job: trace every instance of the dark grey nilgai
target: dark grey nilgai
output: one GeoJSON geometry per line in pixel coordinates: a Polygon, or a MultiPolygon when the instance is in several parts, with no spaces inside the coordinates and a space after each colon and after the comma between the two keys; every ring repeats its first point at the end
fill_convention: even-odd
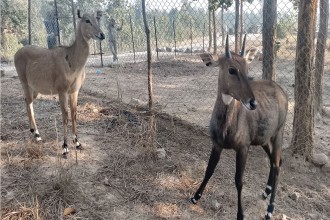
{"type": "Polygon", "coordinates": [[[248,64],[252,61],[251,57],[254,57],[253,50],[245,55],[245,45],[246,37],[245,35],[243,45],[240,55],[229,51],[228,35],[227,35],[225,54],[219,57],[216,57],[206,53],[201,55],[203,62],[209,67],[219,66],[218,89],[217,97],[210,124],[210,131],[213,143],[213,146],[204,179],[199,188],[191,199],[194,204],[200,199],[205,188],[216,167],[223,149],[234,149],[236,152],[236,166],[235,183],[238,195],[238,204],[237,219],[244,219],[241,197],[241,193],[243,185],[243,175],[250,145],[261,145],[266,152],[270,160],[270,171],[266,188],[262,198],[266,199],[270,193],[271,195],[265,218],[270,219],[274,209],[274,202],[281,161],[281,150],[288,105],[287,96],[280,86],[274,82],[269,80],[248,80],[248,64]]]}

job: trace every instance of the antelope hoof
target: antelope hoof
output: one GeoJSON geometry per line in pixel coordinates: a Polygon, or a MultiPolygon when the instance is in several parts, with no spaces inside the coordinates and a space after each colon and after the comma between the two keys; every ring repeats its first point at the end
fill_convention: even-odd
{"type": "Polygon", "coordinates": [[[199,194],[196,194],[190,199],[193,204],[197,204],[197,202],[201,197],[203,195],[199,194]]]}
{"type": "Polygon", "coordinates": [[[76,149],[82,151],[80,150],[84,150],[84,149],[80,143],[79,142],[76,146],[76,149]]]}
{"type": "Polygon", "coordinates": [[[67,159],[67,155],[69,154],[69,149],[67,147],[63,147],[63,153],[62,154],[64,159],[67,159]]]}
{"type": "Polygon", "coordinates": [[[42,141],[41,137],[40,137],[39,133],[35,133],[34,135],[36,143],[37,142],[38,143],[42,141]]]}
{"type": "Polygon", "coordinates": [[[190,200],[193,204],[197,204],[197,201],[193,196],[190,200]]]}
{"type": "Polygon", "coordinates": [[[78,140],[77,136],[75,135],[73,142],[75,144],[76,150],[83,150],[83,148],[79,141],[78,140]]]}
{"type": "Polygon", "coordinates": [[[42,140],[38,131],[39,130],[36,130],[32,128],[31,127],[30,131],[34,136],[36,142],[38,142],[38,143],[42,141],[42,140]]]}
{"type": "Polygon", "coordinates": [[[238,213],[237,216],[237,220],[244,220],[244,215],[242,213],[238,213]]]}
{"type": "Polygon", "coordinates": [[[274,208],[274,204],[269,204],[266,212],[265,219],[266,220],[270,220],[271,219],[274,208]]]}
{"type": "Polygon", "coordinates": [[[268,198],[268,194],[267,193],[263,191],[261,195],[261,199],[264,200],[266,200],[268,198]]]}
{"type": "Polygon", "coordinates": [[[267,185],[265,190],[262,194],[262,198],[263,200],[267,199],[268,195],[270,195],[272,191],[272,187],[268,185],[267,185]]]}

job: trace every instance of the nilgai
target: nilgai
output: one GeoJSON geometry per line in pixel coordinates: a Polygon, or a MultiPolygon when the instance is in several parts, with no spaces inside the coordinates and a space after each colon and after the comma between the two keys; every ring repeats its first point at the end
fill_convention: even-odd
{"type": "Polygon", "coordinates": [[[24,91],[25,98],[28,116],[30,124],[30,129],[37,141],[41,140],[35,120],[33,108],[33,100],[37,97],[38,93],[49,95],[54,94],[58,94],[62,113],[64,138],[63,147],[63,155],[68,154],[67,135],[68,113],[68,102],[69,100],[72,123],[72,130],[74,137],[74,143],[77,149],[83,149],[78,140],[76,124],[78,91],[81,87],[85,77],[85,65],[89,52],[89,43],[90,39],[104,40],[105,36],[102,32],[96,19],[93,15],[85,14],[81,17],[78,9],[78,17],[80,19],[76,34],[76,38],[71,46],[62,46],[51,49],[47,49],[35,46],[26,46],[18,50],[15,55],[14,61],[18,76],[24,91]]]}
{"type": "Polygon", "coordinates": [[[237,219],[244,219],[241,195],[243,184],[243,175],[250,145],[261,145],[266,152],[270,160],[270,170],[267,185],[262,197],[265,199],[271,194],[270,201],[266,212],[265,219],[270,219],[274,209],[274,202],[281,161],[281,150],[288,105],[287,96],[281,87],[273,81],[265,80],[250,80],[248,77],[248,63],[252,60],[253,54],[245,54],[245,47],[246,35],[244,38],[242,49],[240,55],[229,51],[228,35],[227,37],[225,49],[225,54],[215,59],[209,54],[202,54],[201,57],[204,63],[209,67],[219,66],[218,89],[217,97],[211,119],[210,126],[210,133],[212,138],[213,146],[204,178],[199,188],[191,199],[191,202],[195,204],[201,197],[207,183],[212,175],[219,160],[222,149],[232,149],[236,151],[236,164],[235,185],[237,189],[238,197],[238,202],[237,219]]]}

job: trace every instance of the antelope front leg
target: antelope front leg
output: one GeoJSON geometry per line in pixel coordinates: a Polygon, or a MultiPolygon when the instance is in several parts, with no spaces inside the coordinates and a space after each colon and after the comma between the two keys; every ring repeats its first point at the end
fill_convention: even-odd
{"type": "Polygon", "coordinates": [[[63,156],[66,157],[66,156],[69,152],[67,144],[67,134],[68,116],[68,94],[66,93],[60,93],[59,95],[59,99],[62,113],[63,125],[63,129],[64,139],[62,147],[63,147],[63,156]]]}
{"type": "Polygon", "coordinates": [[[78,141],[76,121],[77,121],[76,116],[77,118],[77,108],[78,92],[80,91],[77,91],[71,94],[70,95],[70,108],[71,112],[72,128],[72,133],[74,134],[73,141],[76,148],[82,150],[83,148],[79,141],[78,141]]]}
{"type": "Polygon", "coordinates": [[[265,220],[270,220],[272,216],[274,210],[275,204],[274,202],[275,200],[276,191],[278,182],[278,178],[280,170],[279,161],[278,163],[274,163],[273,168],[273,182],[272,186],[273,190],[272,190],[269,204],[267,208],[266,214],[265,216],[265,220]]]}
{"type": "Polygon", "coordinates": [[[191,199],[192,204],[196,204],[199,199],[200,199],[207,184],[209,180],[213,174],[217,164],[220,158],[220,155],[222,151],[222,149],[218,147],[214,146],[213,146],[212,150],[208,164],[205,174],[204,179],[199,188],[191,199]]]}

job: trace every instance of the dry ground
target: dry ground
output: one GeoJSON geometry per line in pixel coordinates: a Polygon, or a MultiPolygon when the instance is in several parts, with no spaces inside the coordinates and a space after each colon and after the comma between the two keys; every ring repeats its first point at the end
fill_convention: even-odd
{"type": "MultiPolygon", "coordinates": [[[[137,80],[144,70],[133,70],[130,65],[125,68],[105,68],[105,74],[96,75],[93,69],[89,69],[86,82],[80,94],[78,113],[78,126],[80,141],[87,149],[76,154],[73,148],[67,161],[61,158],[62,125],[59,105],[57,96],[40,96],[35,103],[36,116],[43,142],[37,144],[32,141],[22,93],[18,78],[13,74],[6,74],[1,79],[1,211],[2,219],[128,219],[234,219],[236,215],[236,190],[234,186],[235,154],[231,151],[224,151],[216,171],[198,205],[193,205],[188,201],[200,183],[203,177],[211,147],[210,139],[204,129],[189,124],[163,114],[156,114],[154,121],[156,125],[156,133],[152,132],[148,125],[152,118],[144,111],[121,104],[113,99],[118,96],[123,99],[124,91],[118,93],[118,88],[123,86],[120,77],[126,77],[126,84],[135,83],[137,88],[145,82],[137,80]],[[149,147],[153,136],[157,147],[166,149],[166,157],[158,160],[149,147]],[[75,214],[64,217],[63,212],[69,206],[76,210],[75,214]]],[[[289,148],[284,150],[284,159],[276,202],[275,219],[284,219],[283,214],[292,219],[330,219],[330,201],[329,174],[324,173],[321,169],[292,156],[289,148]]],[[[265,186],[269,168],[266,155],[260,147],[251,148],[246,170],[243,197],[247,219],[261,219],[265,212],[267,204],[258,197],[265,186]]],[[[170,65],[169,75],[181,63],[170,65]]],[[[325,137],[324,143],[328,149],[329,137],[325,137]]],[[[137,94],[141,91],[132,89],[128,92],[137,94]]],[[[203,78],[203,73],[193,75],[203,78]]],[[[190,110],[185,115],[198,111],[190,110]]],[[[286,144],[290,135],[286,134],[286,144]]],[[[176,75],[179,81],[185,80],[176,75]]],[[[171,76],[164,76],[164,81],[171,76]]]]}

